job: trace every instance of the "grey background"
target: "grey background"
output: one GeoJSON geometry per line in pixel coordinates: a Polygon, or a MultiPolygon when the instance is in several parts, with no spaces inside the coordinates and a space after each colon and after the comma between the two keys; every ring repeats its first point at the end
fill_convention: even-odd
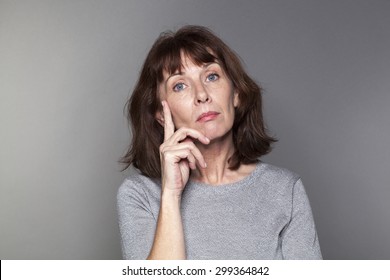
{"type": "Polygon", "coordinates": [[[122,110],[136,79],[141,65],[149,48],[160,32],[187,24],[198,24],[210,27],[240,54],[250,75],[265,87],[265,113],[269,128],[280,140],[265,161],[288,168],[301,174],[311,201],[324,258],[331,259],[390,259],[390,243],[388,239],[390,229],[390,153],[388,147],[390,140],[390,1],[381,0],[369,1],[346,0],[320,1],[204,1],[163,0],[145,1],[20,1],[0,1],[0,259],[121,259],[119,233],[116,218],[116,190],[128,173],[121,173],[117,160],[124,152],[129,140],[129,134],[122,110]]]}

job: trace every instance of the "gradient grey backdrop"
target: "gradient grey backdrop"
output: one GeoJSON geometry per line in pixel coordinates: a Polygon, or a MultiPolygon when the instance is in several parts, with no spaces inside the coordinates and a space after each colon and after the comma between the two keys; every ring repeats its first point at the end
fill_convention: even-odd
{"type": "Polygon", "coordinates": [[[11,1],[0,1],[0,259],[121,259],[119,233],[116,218],[116,190],[128,173],[120,173],[117,160],[125,150],[129,140],[129,134],[122,110],[149,48],[160,32],[187,24],[198,24],[210,27],[240,54],[250,75],[265,87],[265,113],[269,128],[280,140],[265,161],[288,168],[301,174],[311,201],[324,258],[331,259],[390,259],[390,149],[390,1],[383,0],[367,1],[348,0],[300,1],[191,1],[175,0],[133,1],[51,1],[11,1]]]}

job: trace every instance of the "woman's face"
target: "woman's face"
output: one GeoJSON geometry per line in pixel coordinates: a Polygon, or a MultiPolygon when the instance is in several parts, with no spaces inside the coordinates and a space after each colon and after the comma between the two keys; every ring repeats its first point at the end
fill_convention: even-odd
{"type": "Polygon", "coordinates": [[[201,132],[211,140],[217,139],[224,136],[230,132],[232,128],[234,120],[234,108],[238,106],[239,101],[238,94],[234,89],[231,80],[227,77],[222,68],[217,62],[209,63],[199,66],[195,64],[187,57],[182,57],[183,65],[180,73],[176,72],[171,75],[164,73],[164,80],[159,86],[159,94],[161,100],[166,100],[169,106],[176,129],[183,127],[195,129],[201,132]]]}

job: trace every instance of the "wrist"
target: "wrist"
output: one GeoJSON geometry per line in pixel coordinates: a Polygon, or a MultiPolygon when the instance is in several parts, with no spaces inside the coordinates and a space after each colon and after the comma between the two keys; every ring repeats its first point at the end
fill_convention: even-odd
{"type": "Polygon", "coordinates": [[[172,190],[166,189],[162,191],[161,196],[161,202],[162,204],[173,205],[180,205],[181,199],[181,194],[174,190],[172,190]]]}
{"type": "Polygon", "coordinates": [[[178,190],[172,190],[166,189],[162,191],[161,196],[162,199],[176,200],[180,201],[181,199],[181,192],[176,191],[178,190]]]}

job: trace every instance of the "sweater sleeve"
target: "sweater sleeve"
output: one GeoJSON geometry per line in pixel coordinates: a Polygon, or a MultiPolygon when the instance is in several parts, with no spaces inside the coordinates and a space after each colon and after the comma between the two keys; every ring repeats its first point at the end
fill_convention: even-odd
{"type": "Polygon", "coordinates": [[[123,258],[126,259],[139,260],[146,259],[151,249],[154,237],[155,228],[156,224],[156,220],[150,208],[146,194],[133,181],[126,179],[120,187],[117,194],[117,201],[118,219],[121,237],[121,242],[123,258]]]}
{"type": "Polygon", "coordinates": [[[289,223],[282,233],[282,253],[284,259],[301,259],[305,260],[314,259],[322,259],[320,248],[314,221],[309,201],[302,183],[301,179],[298,179],[295,183],[292,192],[292,201],[291,218],[289,223]]]}

